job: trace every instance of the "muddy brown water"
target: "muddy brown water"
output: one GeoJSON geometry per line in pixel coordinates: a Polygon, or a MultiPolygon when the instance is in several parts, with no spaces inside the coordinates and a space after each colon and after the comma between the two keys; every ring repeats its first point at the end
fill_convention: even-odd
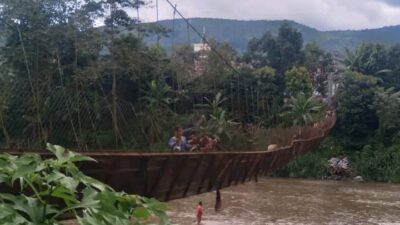
{"type": "Polygon", "coordinates": [[[208,193],[174,201],[168,203],[168,214],[172,224],[188,225],[195,224],[195,209],[197,202],[202,201],[205,209],[202,225],[245,225],[286,224],[395,224],[400,225],[400,184],[370,183],[363,183],[335,181],[325,181],[297,179],[285,179],[265,178],[256,183],[249,183],[222,190],[222,204],[223,208],[219,213],[214,212],[215,192],[208,193]]]}

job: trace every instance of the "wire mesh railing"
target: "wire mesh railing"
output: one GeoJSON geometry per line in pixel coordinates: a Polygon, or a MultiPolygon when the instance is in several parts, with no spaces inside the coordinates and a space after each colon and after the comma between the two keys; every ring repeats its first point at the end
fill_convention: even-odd
{"type": "Polygon", "coordinates": [[[44,85],[37,85],[33,93],[28,82],[18,82],[11,85],[8,90],[1,93],[0,104],[0,148],[27,149],[40,149],[44,148],[47,142],[60,144],[71,148],[83,150],[88,149],[117,148],[119,144],[130,140],[134,141],[131,127],[135,118],[135,114],[130,103],[122,100],[118,101],[117,107],[118,119],[118,131],[116,135],[113,134],[112,121],[113,116],[110,110],[110,105],[109,96],[105,95],[97,91],[89,91],[85,89],[57,86],[50,88],[44,85]]]}

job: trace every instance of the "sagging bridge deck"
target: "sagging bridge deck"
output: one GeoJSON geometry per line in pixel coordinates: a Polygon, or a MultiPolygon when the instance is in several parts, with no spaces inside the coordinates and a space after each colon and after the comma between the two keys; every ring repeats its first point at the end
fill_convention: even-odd
{"type": "MultiPolygon", "coordinates": [[[[249,181],[256,180],[258,176],[262,176],[317,148],[329,133],[336,121],[336,117],[333,115],[326,118],[315,126],[304,131],[300,137],[292,141],[290,145],[270,151],[236,152],[185,153],[156,153],[112,152],[87,152],[83,154],[93,157],[98,163],[86,162],[81,164],[81,169],[87,174],[108,184],[118,191],[124,191],[128,193],[157,198],[162,201],[167,201],[221,189],[249,181]]],[[[49,153],[41,153],[46,157],[49,153]]],[[[20,155],[21,152],[12,152],[20,155]]]]}

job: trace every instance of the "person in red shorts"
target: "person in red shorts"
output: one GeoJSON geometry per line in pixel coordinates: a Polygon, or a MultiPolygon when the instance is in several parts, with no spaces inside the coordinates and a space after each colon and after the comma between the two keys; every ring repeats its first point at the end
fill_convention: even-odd
{"type": "Polygon", "coordinates": [[[202,217],[203,213],[203,209],[204,211],[203,206],[201,201],[200,201],[197,206],[196,211],[197,224],[199,225],[201,222],[202,217]]]}

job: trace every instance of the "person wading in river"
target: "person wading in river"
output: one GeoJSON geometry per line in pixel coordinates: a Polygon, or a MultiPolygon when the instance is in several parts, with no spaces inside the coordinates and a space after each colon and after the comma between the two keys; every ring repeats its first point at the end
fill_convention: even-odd
{"type": "Polygon", "coordinates": [[[196,214],[197,224],[199,225],[201,223],[203,212],[204,208],[203,210],[203,205],[201,201],[200,201],[197,206],[196,209],[196,214]]]}
{"type": "Polygon", "coordinates": [[[216,193],[216,198],[215,207],[215,211],[217,212],[221,209],[222,205],[221,194],[220,195],[220,190],[218,189],[216,193]]]}

